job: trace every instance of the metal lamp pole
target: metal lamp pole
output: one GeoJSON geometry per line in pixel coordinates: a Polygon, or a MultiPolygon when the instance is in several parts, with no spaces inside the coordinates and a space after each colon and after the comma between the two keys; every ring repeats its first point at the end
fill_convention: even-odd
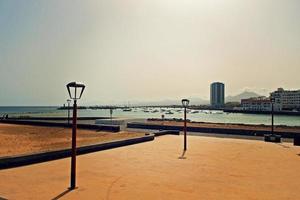
{"type": "Polygon", "coordinates": [[[189,100],[187,99],[182,99],[182,104],[184,108],[184,151],[188,150],[187,149],[187,122],[186,115],[187,109],[189,102],[189,100]]]}
{"type": "Polygon", "coordinates": [[[186,106],[184,109],[184,150],[187,150],[187,132],[186,134],[187,130],[187,128],[186,124],[187,126],[186,119],[186,106]]]}
{"type": "Polygon", "coordinates": [[[271,110],[272,114],[271,123],[272,123],[271,128],[271,135],[275,134],[274,133],[274,98],[272,98],[271,101],[271,106],[272,112],[271,110]]]}
{"type": "Polygon", "coordinates": [[[113,124],[112,118],[113,112],[113,108],[110,108],[110,113],[111,125],[113,124]]]}
{"type": "Polygon", "coordinates": [[[77,150],[76,146],[77,126],[77,100],[74,100],[73,108],[73,112],[72,135],[72,149],[71,166],[71,182],[70,189],[75,189],[76,183],[76,160],[77,150]]]}
{"type": "Polygon", "coordinates": [[[76,160],[77,150],[76,143],[76,139],[77,133],[76,135],[77,129],[77,100],[80,99],[85,88],[85,85],[81,83],[76,82],[72,82],[66,85],[70,96],[70,98],[74,100],[73,109],[73,114],[72,133],[72,143],[71,168],[71,172],[70,189],[72,190],[76,188],[76,160]],[[71,93],[71,91],[74,91],[74,94],[71,93]],[[77,91],[77,90],[81,90],[82,91],[77,91]]]}
{"type": "Polygon", "coordinates": [[[70,106],[71,100],[69,99],[67,100],[68,104],[68,124],[70,124],[70,106]]]}

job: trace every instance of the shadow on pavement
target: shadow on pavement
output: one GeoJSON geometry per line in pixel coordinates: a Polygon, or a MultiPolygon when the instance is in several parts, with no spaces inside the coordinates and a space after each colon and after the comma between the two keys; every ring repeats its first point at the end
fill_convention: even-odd
{"type": "MultiPolygon", "coordinates": [[[[71,189],[68,189],[66,190],[52,199],[53,200],[58,200],[64,196],[65,195],[72,191],[71,189]]],[[[0,200],[1,200],[1,199],[0,198],[0,200]]]]}

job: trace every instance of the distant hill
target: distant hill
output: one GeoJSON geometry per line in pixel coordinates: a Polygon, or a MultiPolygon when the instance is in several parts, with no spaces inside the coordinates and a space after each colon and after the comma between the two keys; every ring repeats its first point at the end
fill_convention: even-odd
{"type": "Polygon", "coordinates": [[[256,94],[258,93],[247,91],[245,91],[237,95],[233,96],[227,96],[226,98],[226,102],[239,102],[242,100],[240,99],[244,99],[254,97],[258,97],[262,95],[256,94]]]}

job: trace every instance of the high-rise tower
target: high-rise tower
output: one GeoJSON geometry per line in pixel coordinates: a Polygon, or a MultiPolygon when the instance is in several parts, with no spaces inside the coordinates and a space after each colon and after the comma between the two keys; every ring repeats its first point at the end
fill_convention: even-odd
{"type": "Polygon", "coordinates": [[[219,82],[215,82],[211,84],[210,89],[210,103],[213,108],[222,108],[224,107],[225,97],[225,88],[223,83],[219,82]]]}

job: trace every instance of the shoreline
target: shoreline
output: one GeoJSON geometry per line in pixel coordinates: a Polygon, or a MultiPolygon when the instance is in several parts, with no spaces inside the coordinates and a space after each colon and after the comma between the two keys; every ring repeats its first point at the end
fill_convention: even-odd
{"type": "MultiPolygon", "coordinates": [[[[223,109],[223,112],[226,113],[237,113],[246,114],[250,114],[257,115],[255,114],[262,115],[271,115],[272,113],[272,111],[259,111],[245,110],[241,110],[227,109],[223,109]]],[[[298,111],[273,111],[274,115],[292,116],[300,116],[300,112],[298,111]]]]}
{"type": "MultiPolygon", "coordinates": [[[[235,129],[245,128],[248,130],[267,130],[271,129],[271,125],[259,124],[254,124],[234,123],[224,123],[206,122],[187,121],[187,125],[189,126],[196,127],[218,128],[231,128],[235,129]]],[[[148,122],[160,125],[180,125],[180,123],[184,123],[184,121],[180,119],[168,119],[162,120],[158,118],[151,118],[147,119],[148,122]]],[[[293,130],[300,133],[300,126],[296,126],[278,125],[274,125],[274,130],[287,130],[285,129],[293,130]]]]}
{"type": "MultiPolygon", "coordinates": [[[[191,108],[191,112],[188,114],[188,118],[193,121],[199,122],[204,121],[207,123],[211,122],[216,123],[223,123],[225,122],[243,124],[254,124],[256,125],[263,124],[267,125],[270,124],[271,117],[270,115],[262,114],[225,113],[222,111],[208,111],[192,110],[195,108],[191,108]]],[[[150,108],[133,108],[131,112],[126,112],[121,109],[115,109],[112,116],[115,118],[128,118],[135,119],[160,118],[163,114],[167,118],[183,118],[182,108],[175,109],[177,108],[161,108],[161,109],[152,107],[150,108]]],[[[47,109],[38,107],[32,108],[25,107],[21,108],[17,108],[3,109],[0,106],[0,111],[3,115],[0,114],[0,118],[5,118],[4,114],[8,114],[8,118],[62,118],[68,116],[68,110],[58,110],[54,108],[47,109]]],[[[281,125],[294,126],[300,126],[300,116],[284,115],[275,115],[275,124],[281,125]]],[[[103,118],[101,117],[109,118],[110,116],[109,110],[101,110],[86,109],[78,111],[78,117],[103,118]]]]}

